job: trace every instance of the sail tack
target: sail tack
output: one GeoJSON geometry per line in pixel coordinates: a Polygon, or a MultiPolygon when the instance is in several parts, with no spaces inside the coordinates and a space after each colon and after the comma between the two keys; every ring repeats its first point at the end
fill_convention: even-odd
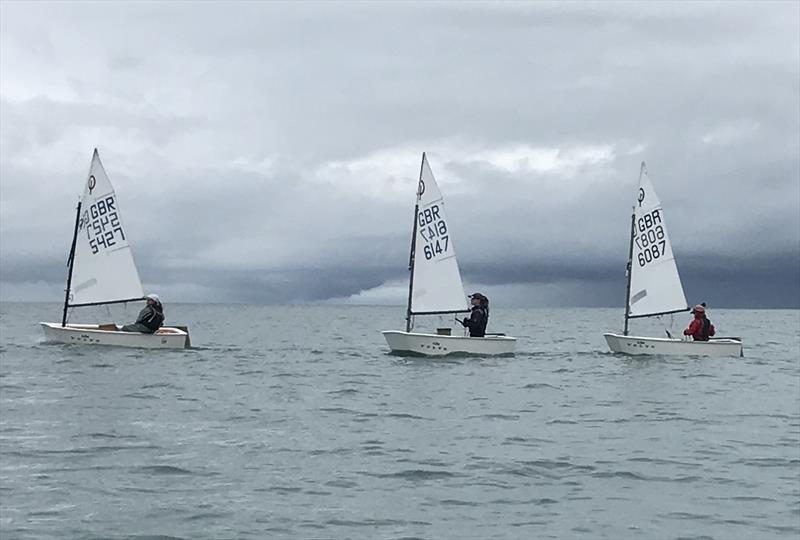
{"type": "Polygon", "coordinates": [[[687,310],[687,304],[668,234],[661,203],[648,176],[645,164],[642,163],[640,181],[634,213],[632,258],[631,262],[629,317],[639,317],[687,310]]]}
{"type": "Polygon", "coordinates": [[[143,290],[123,224],[116,195],[95,148],[82,197],[72,269],[72,278],[69,296],[69,306],[98,303],[108,303],[143,298],[143,290]]]}
{"type": "Polygon", "coordinates": [[[439,312],[460,312],[468,310],[462,282],[454,249],[452,235],[446,216],[443,198],[424,154],[423,153],[420,179],[417,196],[418,210],[416,217],[416,227],[415,248],[413,264],[413,288],[411,298],[411,314],[439,312]]]}

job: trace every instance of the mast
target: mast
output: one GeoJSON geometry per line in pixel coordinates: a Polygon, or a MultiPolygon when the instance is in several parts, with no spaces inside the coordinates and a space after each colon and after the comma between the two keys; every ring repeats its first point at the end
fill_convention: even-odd
{"type": "MultiPolygon", "coordinates": [[[[626,296],[625,309],[624,330],[623,334],[628,336],[628,327],[630,308],[630,298],[632,275],[632,263],[634,240],[635,228],[636,206],[633,206],[632,210],[631,221],[630,238],[629,253],[627,265],[627,277],[626,296]]],[[[640,207],[644,199],[644,192],[641,187],[642,177],[646,170],[646,166],[645,161],[641,161],[638,186],[639,185],[638,203],[640,207]]]]}
{"type": "Polygon", "coordinates": [[[65,293],[65,298],[62,319],[62,327],[66,326],[67,312],[69,305],[69,301],[73,268],[73,264],[76,246],[77,236],[79,228],[79,224],[81,207],[81,201],[79,200],[76,211],[76,215],[73,238],[72,240],[68,263],[69,268],[65,293]]]}
{"type": "Polygon", "coordinates": [[[419,201],[422,194],[422,178],[426,156],[424,151],[422,155],[418,185],[417,194],[414,211],[414,220],[412,232],[412,237],[409,261],[409,268],[410,274],[406,321],[406,333],[410,332],[411,328],[413,283],[414,277],[414,265],[417,229],[418,225],[419,201]]]}
{"type": "Polygon", "coordinates": [[[634,241],[635,223],[635,206],[632,211],[631,220],[629,255],[627,263],[627,275],[626,298],[625,305],[624,328],[623,335],[628,336],[628,326],[629,320],[631,284],[632,274],[632,258],[634,241]]]}

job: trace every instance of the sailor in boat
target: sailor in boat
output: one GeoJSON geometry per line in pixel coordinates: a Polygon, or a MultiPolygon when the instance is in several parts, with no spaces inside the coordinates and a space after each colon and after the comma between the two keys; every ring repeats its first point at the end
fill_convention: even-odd
{"type": "Polygon", "coordinates": [[[475,293],[470,295],[471,301],[471,310],[470,317],[466,318],[461,321],[462,325],[469,329],[470,337],[484,337],[488,322],[489,312],[489,302],[488,298],[480,293],[475,293]]]}
{"type": "Polygon", "coordinates": [[[705,303],[697,305],[691,310],[694,317],[688,328],[683,331],[684,335],[693,337],[694,341],[707,341],[716,334],[714,326],[706,316],[705,311],[705,303]]]}
{"type": "Polygon", "coordinates": [[[127,332],[154,333],[161,327],[164,321],[164,316],[163,307],[157,294],[148,294],[146,297],[146,306],[140,312],[135,323],[123,326],[121,330],[127,332]]]}

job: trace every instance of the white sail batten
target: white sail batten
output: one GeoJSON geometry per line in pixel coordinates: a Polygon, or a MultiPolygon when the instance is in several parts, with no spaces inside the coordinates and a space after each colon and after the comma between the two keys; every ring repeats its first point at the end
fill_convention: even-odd
{"type": "Polygon", "coordinates": [[[462,312],[468,310],[450,228],[446,218],[443,198],[424,154],[423,155],[420,179],[417,195],[418,206],[414,257],[413,262],[413,288],[411,298],[411,313],[462,312]]]}
{"type": "Polygon", "coordinates": [[[72,277],[69,295],[69,305],[104,303],[143,298],[143,289],[123,224],[116,195],[95,148],[81,201],[74,255],[72,262],[72,277]]]}
{"type": "Polygon", "coordinates": [[[648,176],[645,164],[642,163],[637,199],[634,207],[633,242],[630,276],[630,299],[628,309],[628,317],[640,317],[686,310],[687,304],[668,234],[661,203],[648,176]]]}

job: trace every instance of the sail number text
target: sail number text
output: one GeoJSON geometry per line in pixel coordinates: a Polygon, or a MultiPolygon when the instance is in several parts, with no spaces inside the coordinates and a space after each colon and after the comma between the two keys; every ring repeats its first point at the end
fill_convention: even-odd
{"type": "Polygon", "coordinates": [[[440,209],[439,205],[435,204],[428,208],[421,210],[418,214],[418,232],[424,243],[422,249],[426,260],[434,259],[448,251],[449,243],[449,237],[446,223],[440,215],[440,209]]]}
{"type": "Polygon", "coordinates": [[[655,209],[637,219],[634,228],[634,242],[637,248],[636,253],[636,260],[641,268],[652,262],[666,255],[666,237],[659,209],[655,209]]]}
{"type": "Polygon", "coordinates": [[[101,248],[108,249],[124,242],[126,238],[116,209],[115,196],[111,195],[99,200],[83,211],[79,224],[79,231],[85,230],[93,254],[97,254],[101,248]]]}

